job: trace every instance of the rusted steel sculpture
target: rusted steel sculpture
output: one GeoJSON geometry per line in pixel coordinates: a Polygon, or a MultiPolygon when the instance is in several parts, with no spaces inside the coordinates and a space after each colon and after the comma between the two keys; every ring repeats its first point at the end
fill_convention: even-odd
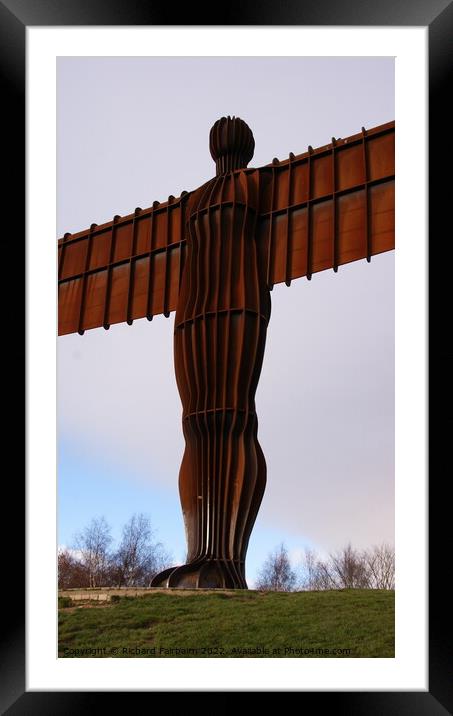
{"type": "Polygon", "coordinates": [[[196,190],[130,215],[64,238],[59,243],[59,335],[138,319],[175,310],[174,353],[176,378],[183,408],[182,422],[186,445],[179,476],[179,487],[188,545],[187,564],[166,570],[154,578],[153,586],[183,587],[246,588],[245,559],[249,539],[266,484],[266,462],[257,438],[255,394],[260,375],[271,308],[270,292],[274,284],[306,275],[309,280],[313,273],[377,254],[394,248],[394,122],[324,146],[257,169],[246,168],[254,153],[253,132],[239,117],[219,119],[210,130],[210,152],[216,163],[216,176],[196,190]]]}

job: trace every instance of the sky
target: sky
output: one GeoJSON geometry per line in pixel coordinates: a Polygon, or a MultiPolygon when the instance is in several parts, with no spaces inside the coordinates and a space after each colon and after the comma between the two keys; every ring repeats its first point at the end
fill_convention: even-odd
{"type": "MultiPolygon", "coordinates": [[[[57,215],[58,237],[142,208],[200,186],[216,173],[209,151],[209,129],[218,118],[227,114],[243,117],[255,135],[255,154],[249,166],[259,166],[330,142],[332,136],[343,138],[394,119],[394,58],[216,57],[58,57],[57,64],[57,215]]],[[[394,540],[394,251],[358,262],[293,282],[290,288],[278,284],[271,293],[272,308],[262,372],[257,391],[258,437],[267,461],[267,487],[250,542],[245,568],[251,586],[268,553],[283,541],[296,568],[306,547],[325,555],[350,543],[359,549],[394,540]]],[[[75,532],[103,514],[118,539],[123,525],[135,511],[148,514],[157,535],[178,563],[185,562],[185,537],[177,483],[184,445],[181,427],[181,405],[173,374],[173,312],[169,319],[159,316],[134,322],[58,338],[58,524],[60,545],[72,546],[75,532]]]]}

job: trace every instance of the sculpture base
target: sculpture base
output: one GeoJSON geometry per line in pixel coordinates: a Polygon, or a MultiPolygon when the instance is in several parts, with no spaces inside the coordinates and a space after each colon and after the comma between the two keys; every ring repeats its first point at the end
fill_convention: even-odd
{"type": "Polygon", "coordinates": [[[248,589],[244,574],[244,563],[239,561],[202,558],[183,565],[169,568],[156,575],[151,582],[151,587],[179,588],[184,589],[248,589]]]}

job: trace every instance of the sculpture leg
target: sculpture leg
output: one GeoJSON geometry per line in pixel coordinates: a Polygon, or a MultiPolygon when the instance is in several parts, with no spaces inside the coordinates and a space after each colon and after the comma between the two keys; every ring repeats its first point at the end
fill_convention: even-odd
{"type": "Polygon", "coordinates": [[[187,564],[160,574],[153,581],[153,586],[196,588],[247,588],[245,577],[245,558],[249,539],[264,491],[266,479],[266,465],[257,437],[257,421],[254,398],[263,359],[267,322],[258,312],[239,310],[201,316],[177,328],[175,334],[175,369],[183,407],[183,428],[186,444],[179,477],[179,486],[188,546],[187,564]]]}

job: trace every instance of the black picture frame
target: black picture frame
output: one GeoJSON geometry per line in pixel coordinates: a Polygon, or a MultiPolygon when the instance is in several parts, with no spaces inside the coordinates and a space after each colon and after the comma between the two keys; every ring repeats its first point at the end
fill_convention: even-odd
{"type": "MultiPolygon", "coordinates": [[[[16,265],[25,264],[25,238],[25,136],[26,28],[30,26],[111,25],[175,25],[171,20],[178,16],[177,25],[279,25],[428,26],[429,46],[429,168],[430,184],[429,237],[429,352],[429,553],[431,578],[429,588],[429,692],[301,692],[298,696],[300,706],[307,708],[307,699],[316,698],[316,704],[339,714],[432,715],[453,713],[451,597],[442,578],[449,566],[450,506],[441,489],[441,481],[448,478],[450,459],[448,438],[453,435],[451,413],[453,358],[447,347],[448,328],[446,308],[450,305],[448,253],[452,251],[450,218],[451,184],[448,175],[452,150],[447,110],[452,81],[453,29],[453,2],[442,0],[421,0],[409,3],[404,0],[319,0],[312,2],[289,0],[280,5],[264,0],[246,0],[207,11],[200,5],[177,8],[144,0],[57,0],[0,0],[0,70],[3,81],[3,175],[7,182],[7,199],[1,212],[5,236],[17,236],[14,258],[16,265]],[[444,330],[435,331],[433,327],[440,317],[444,330]],[[440,555],[444,569],[440,573],[440,555]]],[[[14,549],[4,550],[4,584],[13,595],[1,621],[3,647],[0,659],[0,710],[8,714],[69,714],[96,709],[113,695],[115,708],[130,708],[132,692],[25,692],[25,597],[24,564],[21,558],[25,553],[25,486],[16,469],[8,481],[8,511],[14,515],[14,549]]],[[[11,366],[22,371],[26,349],[21,321],[16,318],[21,309],[15,273],[14,295],[12,287],[6,306],[14,306],[13,321],[18,330],[11,356],[11,366]]],[[[21,454],[22,396],[22,373],[14,385],[14,405],[19,414],[8,421],[20,442],[13,458],[21,454]]],[[[229,692],[221,699],[224,708],[232,705],[234,692],[229,692]]],[[[179,705],[179,692],[171,694],[172,710],[179,705]]],[[[419,587],[414,573],[414,590],[419,587]]]]}

